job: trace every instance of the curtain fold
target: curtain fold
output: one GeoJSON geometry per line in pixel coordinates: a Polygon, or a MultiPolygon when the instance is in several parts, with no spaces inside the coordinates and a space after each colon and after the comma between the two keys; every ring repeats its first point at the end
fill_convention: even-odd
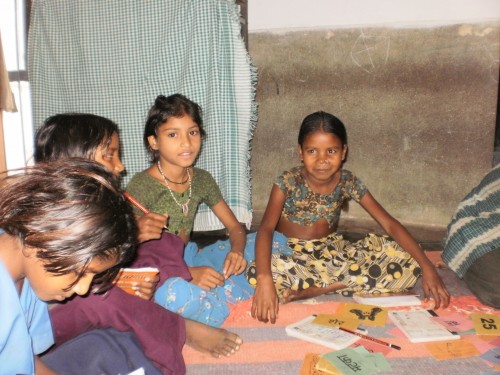
{"type": "Polygon", "coordinates": [[[4,57],[2,43],[0,34],[0,110],[8,112],[17,112],[17,108],[15,102],[14,96],[11,89],[10,84],[8,73],[5,62],[4,57]]]}
{"type": "MultiPolygon", "coordinates": [[[[125,0],[35,0],[32,8],[30,30],[28,38],[28,68],[31,86],[35,129],[39,127],[45,118],[56,113],[71,111],[93,113],[110,118],[120,126],[123,147],[122,158],[127,170],[124,183],[128,182],[133,174],[147,168],[149,164],[142,140],[143,127],[148,109],[158,94],[181,93],[200,104],[207,133],[196,166],[208,170],[217,181],[227,202],[240,222],[249,227],[252,220],[251,197],[251,178],[249,166],[250,144],[256,122],[257,110],[255,100],[256,73],[240,34],[239,9],[233,0],[161,0],[147,1],[125,0]]],[[[224,227],[205,205],[199,208],[194,230],[203,231],[220,229],[224,227]]]]}

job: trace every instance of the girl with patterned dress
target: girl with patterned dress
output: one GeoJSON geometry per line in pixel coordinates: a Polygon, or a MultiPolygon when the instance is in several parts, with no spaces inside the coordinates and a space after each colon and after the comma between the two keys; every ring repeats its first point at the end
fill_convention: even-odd
{"type": "Polygon", "coordinates": [[[419,276],[423,277],[424,298],[434,297],[435,307],[449,305],[449,295],[435,268],[406,229],[377,202],[360,179],[348,170],[342,169],[347,153],[347,134],[344,124],[333,115],[323,112],[317,112],[307,116],[303,121],[298,138],[298,154],[303,164],[284,173],[275,180],[266,209],[255,240],[255,262],[249,264],[246,274],[249,282],[256,287],[252,304],[251,315],[261,321],[275,323],[278,311],[278,304],[334,292],[349,296],[356,292],[387,292],[404,290],[413,287],[419,276]],[[356,243],[350,243],[336,232],[343,204],[351,199],[356,201],[374,218],[390,237],[370,234],[356,243]],[[287,245],[293,253],[273,253],[272,246],[275,230],[288,238],[287,245]]]}

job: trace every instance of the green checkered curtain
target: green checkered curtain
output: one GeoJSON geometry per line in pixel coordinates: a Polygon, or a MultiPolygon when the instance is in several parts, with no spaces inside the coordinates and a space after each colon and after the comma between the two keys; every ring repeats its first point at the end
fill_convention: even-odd
{"type": "MultiPolygon", "coordinates": [[[[123,150],[122,158],[127,170],[123,183],[127,183],[134,174],[149,167],[149,163],[142,140],[143,128],[147,112],[157,95],[184,94],[202,106],[206,135],[196,166],[208,170],[217,181],[227,202],[240,222],[250,226],[252,219],[250,173],[249,166],[250,144],[256,119],[255,91],[256,75],[240,33],[240,9],[232,0],[36,0],[33,4],[28,42],[28,64],[32,95],[34,123],[37,129],[49,115],[68,111],[93,113],[112,119],[120,126],[123,150]]],[[[224,227],[206,206],[200,206],[195,223],[195,231],[219,230],[224,227]]]]}

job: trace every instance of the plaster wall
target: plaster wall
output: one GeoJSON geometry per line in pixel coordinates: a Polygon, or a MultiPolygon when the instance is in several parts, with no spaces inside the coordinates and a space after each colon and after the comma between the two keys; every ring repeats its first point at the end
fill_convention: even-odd
{"type": "Polygon", "coordinates": [[[336,28],[359,26],[368,27],[366,26],[432,27],[467,22],[475,22],[500,18],[500,2],[496,0],[418,0],[336,0],[252,0],[248,2],[248,29],[252,32],[268,31],[273,30],[330,27],[334,24],[336,28]]]}
{"type": "MultiPolygon", "coordinates": [[[[284,170],[298,164],[297,137],[301,121],[309,113],[320,110],[333,113],[345,123],[348,133],[349,153],[345,168],[351,170],[363,180],[377,200],[394,216],[411,229],[427,228],[436,231],[438,237],[442,235],[458,203],[492,166],[497,102],[499,64],[500,20],[451,24],[428,27],[320,27],[303,29],[249,32],[249,52],[258,71],[257,99],[259,106],[259,118],[252,143],[251,160],[253,192],[254,225],[258,224],[263,213],[274,178],[284,170]]],[[[377,228],[376,223],[354,202],[343,214],[341,229],[351,226],[371,230],[377,228]]]]}

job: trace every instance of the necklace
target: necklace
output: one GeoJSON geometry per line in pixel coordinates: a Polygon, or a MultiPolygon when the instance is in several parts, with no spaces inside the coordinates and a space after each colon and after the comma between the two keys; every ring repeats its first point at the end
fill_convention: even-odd
{"type": "Polygon", "coordinates": [[[192,193],[191,183],[192,183],[191,177],[189,172],[189,168],[186,169],[187,174],[188,176],[187,181],[189,181],[189,193],[188,200],[184,203],[182,204],[178,202],[173,193],[173,192],[168,183],[170,180],[166,178],[161,167],[160,162],[158,159],[157,166],[159,171],[164,180],[165,183],[172,198],[176,204],[180,207],[182,212],[184,216],[188,216],[189,212],[189,206],[188,206],[190,202],[192,193]]]}
{"type": "Polygon", "coordinates": [[[180,182],[176,182],[171,180],[167,177],[163,175],[162,175],[164,179],[165,179],[169,182],[176,185],[182,185],[189,181],[189,173],[188,171],[188,176],[185,180],[180,182]]]}

